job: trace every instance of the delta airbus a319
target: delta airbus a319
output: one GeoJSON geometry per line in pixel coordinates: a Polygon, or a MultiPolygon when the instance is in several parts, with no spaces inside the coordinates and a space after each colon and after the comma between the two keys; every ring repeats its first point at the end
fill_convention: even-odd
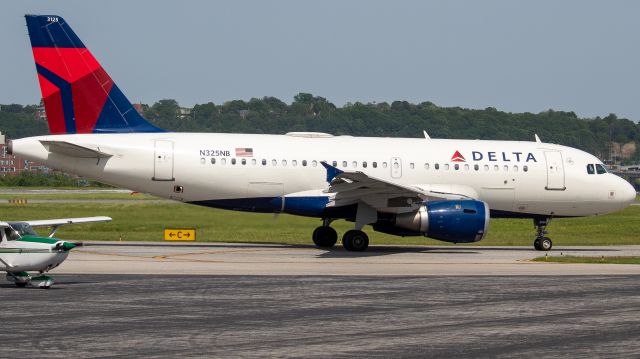
{"type": "Polygon", "coordinates": [[[437,139],[426,138],[371,138],[300,132],[277,135],[167,132],[151,124],[139,115],[118,87],[61,16],[26,15],[26,20],[51,135],[18,139],[9,143],[9,151],[18,156],[43,163],[54,168],[125,188],[196,205],[241,211],[282,213],[319,218],[323,223],[313,231],[312,240],[318,247],[327,248],[335,245],[338,235],[330,225],[336,219],[353,221],[355,227],[342,235],[342,245],[349,251],[364,251],[370,242],[363,229],[370,225],[374,230],[400,236],[423,236],[455,243],[477,242],[486,237],[491,217],[531,218],[535,225],[534,247],[539,250],[551,250],[552,242],[545,229],[551,218],[594,216],[621,210],[635,200],[636,192],[625,180],[608,172],[602,162],[591,154],[569,147],[536,141],[527,142],[437,139]]]}

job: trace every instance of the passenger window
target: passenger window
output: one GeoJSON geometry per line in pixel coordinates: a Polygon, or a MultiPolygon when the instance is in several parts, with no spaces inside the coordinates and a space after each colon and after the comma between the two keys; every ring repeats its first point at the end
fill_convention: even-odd
{"type": "Polygon", "coordinates": [[[409,167],[411,168],[409,169],[414,169],[415,167],[414,163],[410,163],[409,167]]]}
{"type": "Polygon", "coordinates": [[[246,165],[246,159],[242,159],[241,161],[242,165],[246,165]]]}
{"type": "Polygon", "coordinates": [[[523,165],[523,170],[524,172],[528,172],[528,167],[526,164],[524,167],[523,165]]]}
{"type": "Polygon", "coordinates": [[[479,170],[479,165],[477,164],[474,165],[474,170],[477,171],[479,170]]]}
{"type": "Polygon", "coordinates": [[[503,169],[504,167],[504,172],[508,172],[509,170],[509,166],[508,165],[504,165],[503,169]]]}
{"type": "Polygon", "coordinates": [[[494,171],[499,171],[499,166],[498,165],[494,165],[494,171]]]}
{"type": "Polygon", "coordinates": [[[236,159],[234,158],[231,159],[231,164],[234,165],[236,164],[236,159]]]}
{"type": "Polygon", "coordinates": [[[215,158],[211,158],[211,164],[215,164],[216,163],[216,159],[215,158]]]}
{"type": "Polygon", "coordinates": [[[224,165],[226,164],[226,158],[222,158],[221,160],[221,164],[224,165]]]}
{"type": "Polygon", "coordinates": [[[355,168],[357,167],[357,161],[352,161],[352,167],[355,168]]]}
{"type": "Polygon", "coordinates": [[[285,166],[287,166],[287,160],[285,159],[282,160],[282,165],[285,166]]]}
{"type": "Polygon", "coordinates": [[[261,163],[262,163],[263,166],[267,164],[267,163],[266,159],[262,159],[261,163]]]}
{"type": "Polygon", "coordinates": [[[256,159],[252,159],[251,163],[255,166],[257,164],[257,160],[256,159]]]}
{"type": "Polygon", "coordinates": [[[334,160],[332,163],[333,168],[334,167],[337,167],[338,163],[337,165],[337,161],[334,160]]]}
{"type": "Polygon", "coordinates": [[[459,164],[455,164],[454,167],[455,170],[459,170],[459,164]]]}
{"type": "Polygon", "coordinates": [[[435,170],[439,170],[439,165],[437,162],[434,166],[435,170]]]}
{"type": "Polygon", "coordinates": [[[372,165],[373,168],[377,168],[377,162],[373,162],[372,165]]]}
{"type": "Polygon", "coordinates": [[[292,166],[295,166],[293,167],[297,166],[297,160],[292,160],[292,166]]]}
{"type": "Polygon", "coordinates": [[[607,173],[607,172],[606,168],[602,165],[600,164],[596,164],[596,170],[597,174],[602,174],[607,173]]]}
{"type": "Polygon", "coordinates": [[[312,166],[315,167],[317,166],[317,161],[315,160],[312,161],[312,166]]]}
{"type": "Polygon", "coordinates": [[[307,161],[306,160],[302,160],[302,166],[306,167],[307,165],[307,161]]]}
{"type": "Polygon", "coordinates": [[[277,166],[277,160],[275,159],[272,160],[272,165],[275,166],[277,166]]]}
{"type": "Polygon", "coordinates": [[[347,166],[347,161],[342,161],[342,167],[346,168],[347,166]]]}
{"type": "Polygon", "coordinates": [[[429,170],[429,163],[425,163],[424,166],[425,170],[429,170]]]}
{"type": "Polygon", "coordinates": [[[362,166],[363,168],[367,168],[367,162],[365,161],[363,161],[362,166]]]}
{"type": "Polygon", "coordinates": [[[205,164],[206,162],[206,160],[203,156],[200,160],[201,165],[202,164],[205,164]]]}
{"type": "Polygon", "coordinates": [[[398,169],[400,165],[399,164],[398,162],[394,162],[393,164],[393,168],[396,169],[398,169]]]}
{"type": "Polygon", "coordinates": [[[383,162],[382,165],[383,168],[387,168],[388,164],[387,166],[387,162],[383,162]]]}
{"type": "Polygon", "coordinates": [[[516,164],[513,169],[515,171],[513,172],[518,172],[518,167],[516,164]]]}
{"type": "Polygon", "coordinates": [[[445,164],[444,167],[445,170],[449,170],[450,166],[449,164],[445,164]]]}
{"type": "Polygon", "coordinates": [[[588,164],[587,167],[587,173],[590,174],[595,174],[595,169],[593,164],[588,164]]]}

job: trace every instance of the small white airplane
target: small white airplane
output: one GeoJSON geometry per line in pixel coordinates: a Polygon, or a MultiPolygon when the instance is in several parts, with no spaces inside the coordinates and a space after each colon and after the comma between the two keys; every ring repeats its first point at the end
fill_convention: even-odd
{"type": "Polygon", "coordinates": [[[531,142],[432,139],[425,133],[425,138],[369,138],[302,132],[274,135],[165,132],[143,119],[62,17],[51,15],[27,15],[26,20],[51,135],[19,139],[9,142],[7,151],[21,157],[43,163],[47,166],[137,191],[198,205],[242,211],[283,213],[320,218],[323,224],[313,231],[312,240],[319,247],[328,248],[335,245],[338,235],[330,225],[333,220],[344,219],[355,222],[354,229],[343,234],[342,243],[346,250],[364,251],[370,242],[362,228],[370,224],[376,231],[402,236],[422,236],[457,243],[481,241],[486,235],[491,217],[531,218],[536,228],[534,247],[538,250],[550,250],[553,242],[546,235],[546,227],[551,218],[601,215],[623,209],[635,200],[636,192],[627,181],[608,172],[602,162],[591,154],[569,147],[541,142],[538,138],[531,142]]]}
{"type": "Polygon", "coordinates": [[[110,217],[93,217],[71,218],[45,220],[0,222],[0,269],[7,272],[6,277],[10,282],[14,282],[16,286],[23,287],[30,285],[48,290],[54,283],[53,277],[43,274],[57,267],[66,259],[70,250],[74,248],[79,244],[58,239],[53,237],[60,226],[68,224],[73,224],[112,221],[110,217]],[[51,231],[47,237],[40,236],[34,231],[33,227],[50,227],[51,231]],[[30,271],[40,273],[36,276],[28,275],[30,271]]]}

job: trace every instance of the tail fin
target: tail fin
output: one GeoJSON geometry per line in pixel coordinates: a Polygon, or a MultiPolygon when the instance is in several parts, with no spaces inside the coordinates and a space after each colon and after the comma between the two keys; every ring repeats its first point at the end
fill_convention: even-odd
{"type": "Polygon", "coordinates": [[[25,15],[41,90],[51,134],[134,132],[160,132],[164,131],[146,121],[136,110],[106,72],[81,41],[62,17],[53,15],[25,15]]]}

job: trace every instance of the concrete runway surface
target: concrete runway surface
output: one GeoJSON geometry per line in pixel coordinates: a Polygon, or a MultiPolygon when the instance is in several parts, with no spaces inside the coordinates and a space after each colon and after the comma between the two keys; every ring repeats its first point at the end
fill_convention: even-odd
{"type": "MultiPolygon", "coordinates": [[[[7,282],[0,282],[0,297],[4,305],[0,318],[4,327],[1,357],[13,358],[34,357],[303,357],[337,358],[343,357],[596,357],[637,358],[640,348],[640,266],[626,265],[533,263],[528,260],[542,254],[527,247],[416,246],[374,246],[366,253],[349,253],[340,248],[322,251],[313,247],[251,244],[161,243],[122,243],[92,243],[73,251],[66,262],[49,274],[57,281],[51,289],[17,288],[7,282]]],[[[559,248],[551,254],[608,255],[640,255],[640,246],[559,248]]]]}
{"type": "Polygon", "coordinates": [[[0,316],[4,329],[0,357],[13,358],[40,357],[58,358],[81,357],[314,357],[327,358],[350,357],[470,357],[475,358],[552,357],[598,357],[637,358],[640,350],[640,276],[626,275],[602,276],[268,276],[102,275],[57,275],[58,282],[52,289],[16,288],[7,283],[0,285],[0,293],[4,306],[0,316]]]}

